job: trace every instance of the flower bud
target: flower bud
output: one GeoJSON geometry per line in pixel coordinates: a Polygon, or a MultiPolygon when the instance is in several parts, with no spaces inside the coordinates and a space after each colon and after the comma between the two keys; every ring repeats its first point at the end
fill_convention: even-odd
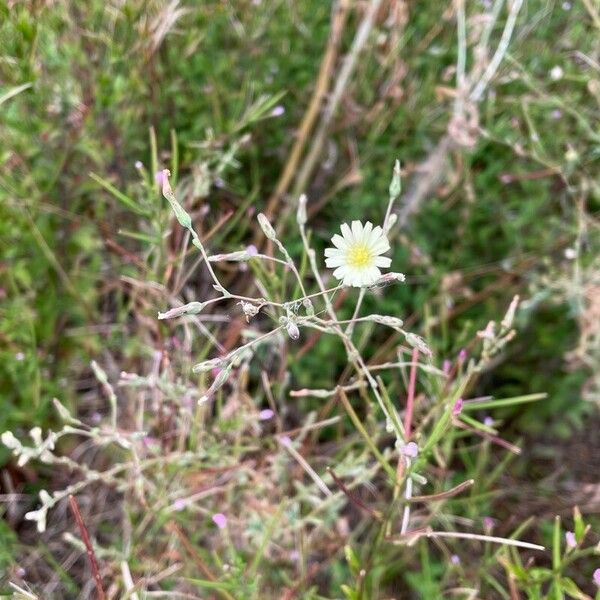
{"type": "Polygon", "coordinates": [[[515,295],[500,325],[505,329],[509,329],[512,325],[519,301],[519,295],[515,295]]]}
{"type": "Polygon", "coordinates": [[[307,196],[303,193],[298,200],[297,219],[297,223],[301,226],[305,225],[307,221],[307,210],[306,212],[307,196]]]}
{"type": "Polygon", "coordinates": [[[158,319],[160,320],[169,319],[186,315],[193,315],[197,314],[201,312],[205,306],[205,303],[199,302],[192,302],[182,306],[171,309],[166,312],[162,313],[158,312],[158,319]]]}
{"type": "Polygon", "coordinates": [[[452,409],[452,415],[455,417],[459,416],[462,411],[464,402],[462,398],[458,398],[460,399],[457,399],[452,409]]]}
{"type": "Polygon", "coordinates": [[[404,274],[395,272],[390,272],[384,274],[380,277],[372,284],[367,287],[371,290],[379,289],[398,282],[404,282],[405,278],[404,274]]]}
{"type": "Polygon", "coordinates": [[[386,234],[393,228],[396,223],[398,219],[398,215],[394,212],[389,215],[386,225],[385,223],[385,230],[386,234]]]}
{"type": "Polygon", "coordinates": [[[192,221],[190,216],[178,202],[170,185],[169,180],[170,173],[166,168],[162,172],[162,191],[163,195],[168,201],[177,219],[181,226],[187,229],[191,229],[192,225],[192,221]]]}
{"type": "Polygon", "coordinates": [[[274,229],[270,223],[267,218],[263,213],[259,213],[257,217],[260,226],[262,230],[265,235],[269,240],[274,241],[277,239],[276,233],[274,229]]]}
{"type": "Polygon", "coordinates": [[[396,160],[394,166],[392,179],[389,188],[389,194],[390,198],[394,200],[398,198],[401,192],[401,169],[399,160],[396,160]]]}
{"type": "Polygon", "coordinates": [[[375,315],[370,315],[370,320],[383,325],[393,328],[398,329],[403,326],[403,322],[401,319],[391,316],[373,314],[375,315]]]}
{"type": "Polygon", "coordinates": [[[425,341],[419,336],[413,333],[405,333],[405,338],[407,343],[414,348],[415,348],[425,355],[431,357],[432,353],[425,341]]]}
{"type": "Polygon", "coordinates": [[[221,367],[224,361],[220,358],[214,358],[195,364],[192,370],[195,373],[206,372],[218,367],[221,367]]]}
{"type": "Polygon", "coordinates": [[[224,254],[213,255],[207,258],[211,262],[227,261],[234,262],[239,262],[246,261],[250,259],[250,254],[245,250],[238,251],[224,254]]]}
{"type": "Polygon", "coordinates": [[[314,308],[312,303],[310,299],[306,298],[305,298],[302,303],[305,309],[307,317],[308,316],[314,316],[314,308]]]}

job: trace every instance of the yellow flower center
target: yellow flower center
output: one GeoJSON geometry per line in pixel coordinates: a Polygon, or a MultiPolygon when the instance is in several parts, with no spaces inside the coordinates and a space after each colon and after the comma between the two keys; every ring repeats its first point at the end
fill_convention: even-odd
{"type": "Polygon", "coordinates": [[[355,268],[364,268],[372,262],[372,254],[368,246],[362,243],[360,243],[353,246],[348,250],[347,259],[348,265],[355,268]]]}

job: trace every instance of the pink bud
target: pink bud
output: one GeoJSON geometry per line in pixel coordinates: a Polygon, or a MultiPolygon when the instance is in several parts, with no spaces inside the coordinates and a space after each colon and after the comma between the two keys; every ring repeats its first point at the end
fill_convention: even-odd
{"type": "Polygon", "coordinates": [[[483,520],[484,530],[488,533],[489,533],[494,529],[495,523],[494,519],[488,516],[485,516],[483,520]]]}
{"type": "Polygon", "coordinates": [[[459,565],[461,561],[459,556],[455,554],[453,554],[450,559],[451,563],[454,565],[459,565]]]}
{"type": "Polygon", "coordinates": [[[259,420],[263,421],[271,419],[274,415],[274,414],[273,410],[269,409],[264,409],[259,412],[259,420]]]}
{"type": "Polygon", "coordinates": [[[600,568],[599,568],[595,570],[593,574],[593,580],[595,584],[599,587],[600,587],[600,568]]]}
{"type": "Polygon", "coordinates": [[[460,364],[464,363],[467,359],[467,352],[465,348],[461,349],[458,355],[458,360],[460,364]]]}
{"type": "Polygon", "coordinates": [[[249,256],[255,256],[258,254],[258,250],[256,246],[254,245],[249,245],[248,247],[247,245],[246,251],[249,256]]]}
{"type": "Polygon", "coordinates": [[[220,529],[225,529],[227,525],[227,518],[224,514],[220,513],[217,513],[212,516],[212,519],[216,526],[220,529]]]}
{"type": "Polygon", "coordinates": [[[447,359],[446,358],[443,362],[442,370],[445,375],[447,375],[450,373],[451,367],[451,361],[447,359]]]}
{"type": "Polygon", "coordinates": [[[278,117],[284,114],[285,112],[285,107],[281,105],[278,105],[273,108],[271,112],[271,116],[274,117],[278,117]]]}
{"type": "Polygon", "coordinates": [[[452,415],[456,417],[462,412],[463,406],[463,399],[459,398],[455,403],[452,410],[452,415]]]}
{"type": "Polygon", "coordinates": [[[577,546],[577,542],[574,533],[571,531],[567,531],[565,534],[565,538],[567,546],[570,548],[574,548],[577,546]]]}
{"type": "Polygon", "coordinates": [[[285,446],[288,447],[292,445],[292,443],[291,439],[287,436],[281,436],[279,439],[280,443],[285,446]]]}
{"type": "Polygon", "coordinates": [[[173,506],[174,510],[180,511],[184,509],[186,507],[186,503],[184,499],[180,498],[174,501],[173,506]]]}
{"type": "Polygon", "coordinates": [[[160,187],[162,187],[164,180],[164,171],[160,170],[155,173],[154,177],[156,184],[160,187]]]}

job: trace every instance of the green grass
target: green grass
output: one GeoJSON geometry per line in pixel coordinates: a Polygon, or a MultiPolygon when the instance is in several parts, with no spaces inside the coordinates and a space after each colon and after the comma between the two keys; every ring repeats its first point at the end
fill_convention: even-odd
{"type": "MultiPolygon", "coordinates": [[[[577,597],[573,585],[594,595],[591,575],[598,562],[589,549],[599,538],[593,530],[576,551],[559,548],[577,498],[560,507],[531,475],[549,476],[538,456],[561,454],[561,443],[597,426],[598,326],[593,291],[598,289],[599,132],[598,29],[593,3],[530,0],[523,6],[507,55],[480,107],[477,145],[453,150],[442,167],[447,174],[392,241],[393,268],[407,275],[407,284],[367,295],[362,312],[395,315],[428,340],[437,368],[466,348],[490,320],[500,320],[515,293],[523,299],[515,324],[518,334],[469,385],[469,397],[515,398],[543,391],[544,401],[510,405],[493,412],[501,436],[525,449],[517,458],[459,428],[444,429],[421,466],[434,494],[473,477],[471,490],[432,510],[437,528],[453,529],[452,518],[467,519],[477,532],[484,516],[506,515],[495,532],[510,537],[531,513],[538,518],[520,533],[555,550],[528,565],[529,556],[471,541],[447,545],[422,539],[409,548],[388,543],[385,530],[344,497],[315,515],[315,487],[268,431],[247,428],[246,421],[272,399],[282,411],[281,431],[304,426],[308,419],[341,418],[297,448],[320,474],[329,465],[343,481],[356,483],[360,501],[385,514],[389,527],[398,528],[402,513],[370,450],[338,403],[316,398],[290,398],[289,389],[333,387],[350,373],[341,340],[326,335],[302,349],[314,331],[302,329],[301,345],[261,346],[241,376],[241,391],[219,393],[213,410],[195,414],[190,408],[212,378],[191,375],[191,365],[216,354],[213,335],[230,350],[239,342],[240,306],[206,312],[209,317],[226,316],[232,323],[205,320],[202,331],[155,319],[174,298],[183,302],[214,297],[204,266],[191,270],[197,255],[174,220],[153,174],[166,167],[210,254],[236,251],[255,241],[256,218],[276,186],[313,90],[330,31],[331,4],[319,0],[162,3],[152,0],[108,4],[94,0],[86,3],[19,3],[0,6],[0,427],[25,440],[31,427],[61,428],[51,401],[56,397],[86,424],[108,423],[109,403],[89,364],[95,359],[114,386],[123,372],[162,376],[160,392],[116,387],[123,432],[143,428],[149,438],[159,439],[163,456],[132,489],[124,478],[90,488],[80,499],[108,582],[124,587],[120,561],[126,561],[136,582],[180,561],[183,569],[159,585],[198,597],[274,597],[285,588],[302,598],[442,597],[452,586],[475,587],[483,597],[509,598],[508,578],[529,598],[577,597]],[[174,500],[218,483],[224,491],[193,508],[170,512],[174,500]],[[231,540],[216,530],[209,516],[217,510],[231,517],[231,540]],[[175,455],[181,450],[197,453],[194,465],[175,455]],[[112,512],[94,497],[110,499],[112,512]]],[[[382,221],[393,161],[402,160],[404,191],[445,132],[452,112],[457,54],[456,18],[447,6],[394,3],[399,21],[382,12],[358,62],[305,193],[320,207],[307,223],[318,258],[341,222],[353,219],[382,221]]],[[[61,489],[82,479],[82,472],[37,461],[19,467],[2,445],[2,493],[24,493],[25,499],[2,509],[0,568],[17,584],[21,565],[34,592],[44,597],[50,581],[56,598],[93,593],[75,524],[50,510],[50,532],[38,537],[22,514],[37,507],[38,489],[61,489]],[[63,563],[74,549],[82,555],[68,568],[63,563]],[[68,529],[76,542],[59,542],[68,529]]],[[[247,295],[260,296],[253,275],[278,302],[298,295],[291,277],[253,260],[246,272],[218,271],[247,295]]],[[[126,459],[124,449],[82,450],[81,439],[64,437],[56,454],[102,471],[126,459]]],[[[369,324],[358,327],[355,339],[366,356],[395,361],[400,336],[369,324]]],[[[354,393],[352,403],[380,450],[391,445],[373,399],[354,393]]],[[[311,276],[294,220],[280,207],[273,221],[304,275],[311,276]]],[[[406,397],[407,369],[384,373],[382,383],[402,409],[406,397]]],[[[352,2],[339,47],[347,54],[364,12],[352,2]]],[[[456,390],[441,391],[435,377],[421,376],[417,389],[444,404],[456,390]]],[[[466,1],[468,33],[475,35],[483,3],[466,1]]],[[[350,291],[337,315],[351,319],[357,291],[350,291]]],[[[505,9],[492,33],[492,48],[499,42],[505,9]]],[[[436,421],[423,427],[424,441],[434,436],[436,421]]],[[[473,66],[472,38],[468,37],[467,71],[473,66]]],[[[569,454],[559,481],[569,480],[569,454]]]]}

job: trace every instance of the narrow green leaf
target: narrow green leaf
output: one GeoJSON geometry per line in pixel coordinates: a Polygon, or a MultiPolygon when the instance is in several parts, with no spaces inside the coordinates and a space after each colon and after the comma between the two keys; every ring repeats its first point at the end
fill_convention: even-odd
{"type": "Polygon", "coordinates": [[[110,193],[125,206],[137,214],[144,216],[148,216],[149,212],[145,209],[137,204],[130,198],[115,187],[111,183],[94,173],[90,171],[90,177],[110,193]]]}
{"type": "Polygon", "coordinates": [[[14,97],[27,89],[28,89],[34,85],[30,82],[11,88],[0,97],[0,106],[10,99],[14,97]]]}
{"type": "Polygon", "coordinates": [[[517,396],[510,398],[500,399],[482,402],[465,402],[463,406],[463,411],[489,409],[504,407],[542,400],[547,397],[547,393],[536,393],[522,396],[517,396]]]}

